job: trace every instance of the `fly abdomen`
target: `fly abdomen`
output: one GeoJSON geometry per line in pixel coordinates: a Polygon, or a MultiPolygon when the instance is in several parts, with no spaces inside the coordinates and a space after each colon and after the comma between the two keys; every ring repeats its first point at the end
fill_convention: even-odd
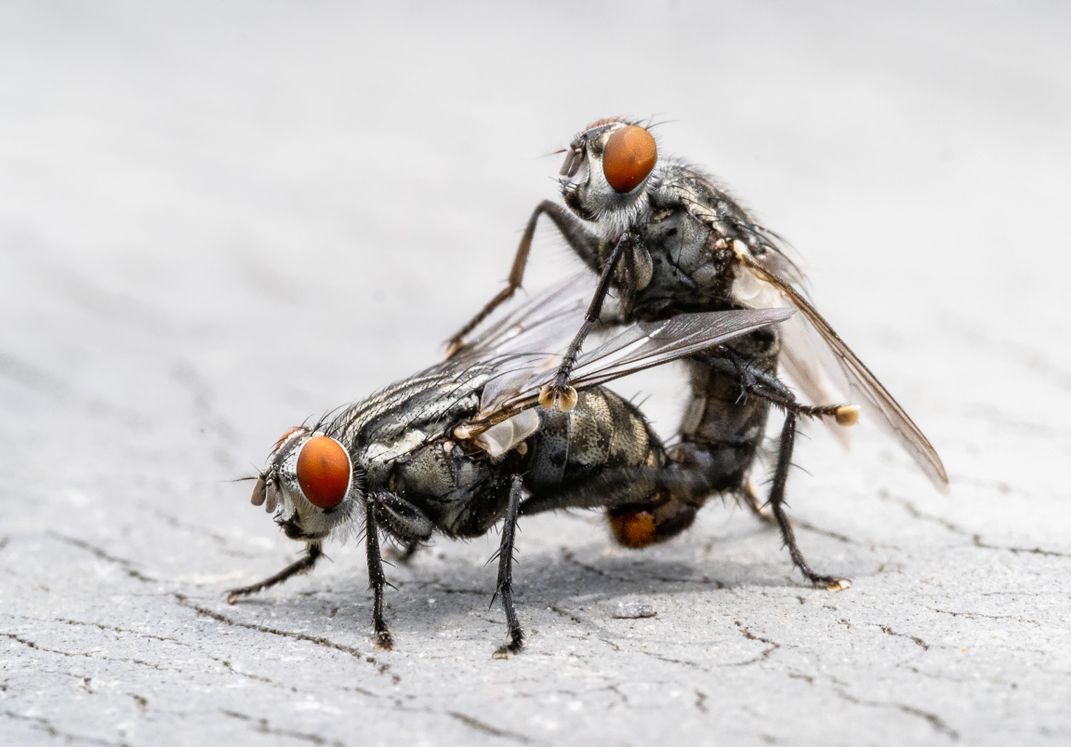
{"type": "Polygon", "coordinates": [[[644,504],[638,504],[609,509],[607,515],[614,538],[623,546],[634,549],[638,549],[667,540],[679,534],[692,525],[699,507],[670,495],[644,504]]]}
{"type": "MultiPolygon", "coordinates": [[[[684,465],[706,476],[712,491],[734,491],[743,487],[759,446],[763,438],[770,405],[767,399],[750,395],[744,389],[742,376],[724,356],[707,354],[693,357],[688,362],[691,392],[679,432],[681,441],[673,450],[670,456],[675,463],[684,465]]],[[[753,369],[771,375],[776,375],[779,340],[774,329],[764,329],[732,342],[732,353],[753,369]]]]}
{"type": "Polygon", "coordinates": [[[638,409],[609,390],[595,388],[580,392],[577,406],[569,415],[547,410],[541,412],[541,429],[528,442],[529,447],[525,484],[532,496],[523,509],[523,513],[534,513],[556,507],[603,508],[610,503],[618,505],[650,502],[660,490],[649,477],[663,467],[666,461],[663,445],[638,409]]]}

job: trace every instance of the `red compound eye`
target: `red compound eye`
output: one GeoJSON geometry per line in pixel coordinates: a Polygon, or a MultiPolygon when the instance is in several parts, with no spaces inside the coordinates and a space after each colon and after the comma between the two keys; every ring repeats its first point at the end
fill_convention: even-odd
{"type": "Polygon", "coordinates": [[[608,139],[603,154],[603,170],[607,181],[614,190],[620,193],[630,192],[643,182],[653,169],[657,159],[657,149],[655,141],[648,131],[641,127],[631,125],[614,131],[608,139]]]}
{"type": "Polygon", "coordinates": [[[332,508],[340,504],[345,496],[350,484],[350,463],[346,452],[339,442],[327,436],[318,436],[311,439],[304,444],[298,457],[296,471],[299,484],[306,498],[315,505],[324,509],[332,508]]]}

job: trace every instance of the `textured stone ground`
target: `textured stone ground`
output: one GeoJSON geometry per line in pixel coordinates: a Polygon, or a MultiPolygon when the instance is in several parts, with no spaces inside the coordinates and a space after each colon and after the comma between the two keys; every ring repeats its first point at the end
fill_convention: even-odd
{"type": "MultiPolygon", "coordinates": [[[[0,543],[0,739],[4,744],[262,742],[277,744],[687,742],[1066,744],[1071,738],[1069,395],[1067,198],[1071,196],[1068,13],[1051,4],[1000,10],[975,4],[866,12],[845,7],[623,7],[393,11],[256,4],[43,6],[7,2],[0,11],[0,543]],[[531,646],[509,662],[489,658],[505,631],[500,609],[488,607],[495,536],[466,544],[439,541],[410,567],[390,569],[389,613],[399,647],[390,654],[372,649],[364,563],[355,543],[328,547],[333,564],[250,602],[228,608],[222,591],[278,570],[296,550],[248,500],[248,486],[228,481],[253,469],[286,426],[430,364],[448,333],[499,285],[529,208],[552,193],[557,158],[542,158],[590,119],[615,112],[659,115],[663,145],[716,170],[805,256],[819,306],[922,424],[944,455],[955,487],[939,497],[893,444],[862,423],[849,455],[818,430],[801,445],[790,493],[804,549],[817,567],[853,577],[855,587],[838,595],[811,590],[791,571],[777,535],[737,508],[710,506],[687,536],[641,555],[614,549],[598,517],[557,515],[524,522],[520,536],[519,603],[531,646]]],[[[679,371],[662,371],[619,386],[624,393],[651,392],[650,412],[668,435],[679,407],[679,371]]],[[[555,238],[540,238],[531,288],[577,266],[555,238]]]]}

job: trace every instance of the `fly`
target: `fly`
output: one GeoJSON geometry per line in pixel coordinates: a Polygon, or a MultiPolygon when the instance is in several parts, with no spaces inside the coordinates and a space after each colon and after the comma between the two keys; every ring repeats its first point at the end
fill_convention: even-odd
{"type": "Polygon", "coordinates": [[[608,509],[613,530],[643,540],[654,531],[652,516],[668,504],[681,521],[688,507],[678,505],[681,495],[702,495],[709,487],[685,484],[702,476],[673,470],[662,443],[637,408],[601,385],[630,373],[692,355],[789,318],[791,309],[708,312],[625,326],[595,349],[577,358],[572,374],[575,398],[568,413],[538,407],[540,391],[553,379],[558,356],[544,352],[560,347],[580,320],[576,279],[538,297],[494,324],[459,354],[344,408],[317,423],[290,429],[274,446],[253,490],[252,504],[265,507],[289,538],[306,543],[306,556],[271,577],[228,593],[230,603],[312,569],[322,556],[326,538],[363,527],[377,644],[388,649],[394,643],[384,616],[384,574],[379,541],[380,532],[411,549],[438,533],[454,538],[479,536],[502,523],[496,592],[505,612],[510,640],[495,652],[502,657],[521,650],[525,636],[512,601],[512,563],[517,517],[554,509],[597,508],[608,509]]]}
{"type": "MultiPolygon", "coordinates": [[[[666,320],[683,313],[783,306],[801,312],[783,325],[765,327],[689,357],[691,394],[678,434],[680,442],[668,455],[673,468],[699,476],[717,492],[736,494],[765,518],[749,477],[771,406],[784,412],[767,504],[795,564],[816,587],[845,589],[848,580],[815,573],[801,554],[783,505],[798,418],[821,418],[843,437],[842,427],[854,424],[860,417],[860,406],[848,403],[848,395],[894,435],[938,489],[946,489],[949,479],[936,449],[893,397],[812,305],[803,289],[804,275],[784,251],[780,237],[762,226],[712,178],[681,160],[659,157],[656,141],[647,128],[636,122],[611,117],[591,123],[571,141],[560,172],[560,191],[565,208],[547,199],[534,209],[517,250],[507,284],[448,344],[448,356],[464,348],[464,338],[521,285],[537,221],[546,215],[585,264],[600,277],[598,287],[552,381],[540,392],[543,406],[568,410],[575,398],[572,384],[574,365],[591,330],[639,320],[666,320]],[[617,293],[617,309],[604,310],[603,304],[611,288],[617,293]],[[782,372],[805,395],[807,405],[781,379],[782,372]]],[[[680,531],[670,515],[659,525],[658,540],[680,531]]],[[[685,495],[679,503],[693,505],[697,497],[685,495]]]]}

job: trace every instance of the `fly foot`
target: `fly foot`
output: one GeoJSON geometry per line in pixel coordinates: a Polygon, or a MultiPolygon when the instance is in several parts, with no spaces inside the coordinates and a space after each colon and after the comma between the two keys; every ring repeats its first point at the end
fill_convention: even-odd
{"type": "Polygon", "coordinates": [[[836,408],[834,415],[836,422],[842,426],[849,427],[858,423],[860,416],[860,408],[855,405],[843,405],[836,408]]]}
{"type": "Polygon", "coordinates": [[[843,591],[851,588],[852,583],[850,579],[827,576],[814,576],[810,579],[816,588],[831,591],[843,591]]]}
{"type": "Polygon", "coordinates": [[[518,628],[511,631],[511,639],[509,643],[498,648],[494,653],[492,658],[497,659],[507,659],[521,651],[524,645],[524,635],[522,629],[518,628]]]}
{"type": "Polygon", "coordinates": [[[385,651],[390,651],[394,649],[394,644],[392,636],[389,630],[385,629],[377,630],[375,636],[375,646],[379,649],[385,651]]]}
{"type": "Polygon", "coordinates": [[[557,408],[566,413],[574,409],[578,401],[578,395],[576,389],[566,384],[556,384],[546,385],[541,389],[539,396],[539,402],[541,406],[547,409],[557,408]]]}

